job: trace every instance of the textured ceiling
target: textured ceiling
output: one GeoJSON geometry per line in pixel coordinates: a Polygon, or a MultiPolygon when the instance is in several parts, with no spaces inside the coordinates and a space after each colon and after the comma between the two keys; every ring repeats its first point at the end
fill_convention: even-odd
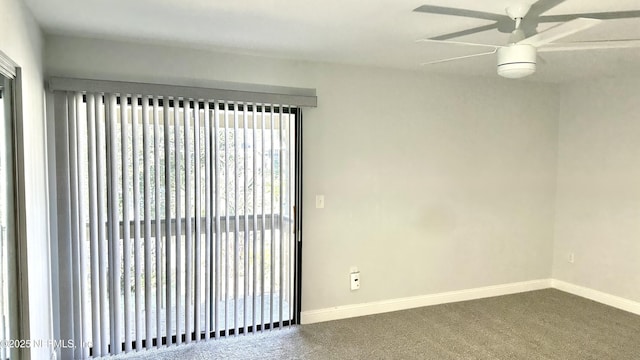
{"type": "MultiPolygon", "coordinates": [[[[507,5],[517,3],[512,0],[373,0],[367,1],[331,0],[313,1],[293,0],[25,0],[45,32],[111,39],[128,39],[191,46],[238,53],[293,59],[367,65],[466,75],[495,76],[495,58],[491,56],[422,67],[422,62],[472,53],[478,50],[438,44],[416,43],[416,39],[430,37],[483,25],[488,21],[461,17],[411,12],[417,7],[426,4],[469,9],[502,14],[507,5]]],[[[640,75],[640,49],[544,53],[545,63],[539,65],[537,73],[528,79],[549,82],[562,82],[591,77],[640,75]]],[[[566,40],[640,39],[640,19],[610,20],[566,40]]],[[[640,10],[640,2],[636,0],[568,0],[545,14],[640,10]]],[[[455,39],[501,45],[505,44],[508,36],[494,30],[455,39]]],[[[553,24],[540,25],[540,30],[553,24]]]]}

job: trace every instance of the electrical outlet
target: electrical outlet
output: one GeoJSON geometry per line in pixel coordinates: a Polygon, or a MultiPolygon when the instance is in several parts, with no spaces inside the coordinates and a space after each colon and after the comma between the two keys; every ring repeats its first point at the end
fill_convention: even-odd
{"type": "Polygon", "coordinates": [[[575,259],[574,253],[573,252],[568,254],[567,261],[570,263],[574,263],[575,259]]]}
{"type": "Polygon", "coordinates": [[[360,274],[359,272],[355,272],[350,274],[350,288],[352,291],[357,290],[360,288],[360,274]]]}

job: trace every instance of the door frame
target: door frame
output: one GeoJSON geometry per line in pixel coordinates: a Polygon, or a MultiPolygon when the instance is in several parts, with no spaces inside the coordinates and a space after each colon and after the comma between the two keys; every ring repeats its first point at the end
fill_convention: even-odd
{"type": "MultiPolygon", "coordinates": [[[[13,266],[15,270],[17,293],[14,297],[16,311],[18,316],[14,331],[17,339],[25,340],[30,338],[28,281],[27,260],[26,203],[25,199],[24,132],[23,109],[22,95],[23,91],[22,82],[22,70],[13,60],[0,50],[0,75],[12,80],[11,93],[11,114],[12,158],[13,198],[15,229],[15,243],[10,245],[15,247],[16,260],[13,266]]],[[[25,359],[30,358],[30,348],[18,349],[18,356],[25,359]]]]}

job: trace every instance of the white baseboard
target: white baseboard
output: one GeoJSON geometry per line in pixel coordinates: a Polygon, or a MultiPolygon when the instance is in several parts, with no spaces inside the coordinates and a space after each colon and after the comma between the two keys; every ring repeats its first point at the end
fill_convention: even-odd
{"type": "Polygon", "coordinates": [[[307,324],[370,315],[414,308],[477,299],[518,293],[549,288],[553,288],[585,298],[632,313],[640,315],[640,302],[627,299],[555,279],[543,279],[537,280],[499,285],[412,297],[401,298],[365,303],[341,306],[301,312],[301,324],[307,324]]]}
{"type": "Polygon", "coordinates": [[[340,306],[330,308],[306,311],[301,312],[301,323],[306,324],[383,313],[420,307],[498,296],[543,289],[551,287],[551,279],[537,280],[491,286],[419,296],[393,299],[359,304],[340,306]]]}
{"type": "Polygon", "coordinates": [[[640,315],[640,302],[638,302],[613,295],[596,290],[584,287],[559,280],[551,279],[551,287],[569,293],[588,299],[626,311],[639,315],[640,315]]]}

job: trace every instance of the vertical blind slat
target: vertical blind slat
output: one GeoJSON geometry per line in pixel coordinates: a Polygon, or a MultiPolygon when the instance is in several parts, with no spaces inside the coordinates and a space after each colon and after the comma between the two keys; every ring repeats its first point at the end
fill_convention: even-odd
{"type": "Polygon", "coordinates": [[[225,270],[222,277],[224,284],[225,299],[224,302],[224,329],[229,329],[228,315],[229,293],[229,286],[228,275],[230,271],[229,268],[229,247],[228,245],[229,231],[228,227],[229,223],[229,200],[230,196],[229,191],[229,182],[228,178],[229,174],[228,137],[228,103],[225,103],[223,112],[224,124],[223,130],[224,132],[224,162],[225,166],[224,177],[225,199],[225,213],[224,211],[225,219],[224,223],[225,225],[225,231],[223,241],[223,249],[225,254],[224,259],[224,266],[225,270]]]}
{"type": "MultiPolygon", "coordinates": [[[[82,117],[86,118],[86,106],[82,106],[83,100],[83,93],[77,93],[75,97],[76,99],[76,132],[77,170],[78,180],[77,184],[78,196],[78,213],[79,223],[78,252],[79,260],[78,262],[80,278],[79,284],[80,291],[81,311],[90,311],[91,307],[88,303],[90,298],[87,292],[88,288],[87,281],[90,276],[86,262],[87,256],[87,229],[88,221],[85,209],[85,185],[88,189],[87,178],[87,166],[84,165],[88,158],[88,154],[86,154],[86,137],[87,127],[86,121],[81,120],[82,117]]],[[[88,319],[80,317],[81,326],[79,353],[82,358],[89,358],[89,351],[88,347],[83,345],[88,343],[91,327],[88,323],[88,319]]]]}
{"type": "Polygon", "coordinates": [[[102,103],[103,96],[96,94],[95,99],[95,116],[97,136],[96,142],[97,160],[97,209],[99,252],[98,256],[99,268],[100,326],[101,324],[100,336],[100,348],[95,350],[97,354],[105,355],[109,353],[108,349],[109,341],[109,303],[107,290],[108,288],[107,277],[108,251],[105,225],[107,221],[105,214],[106,185],[105,180],[106,176],[105,171],[105,160],[106,156],[105,151],[106,146],[105,139],[106,106],[108,102],[106,97],[104,97],[104,107],[102,103]]]}
{"type": "Polygon", "coordinates": [[[280,263],[278,267],[279,279],[279,293],[278,306],[280,307],[278,310],[278,321],[281,330],[282,328],[282,313],[284,309],[283,305],[284,303],[284,272],[285,268],[283,265],[287,263],[284,260],[284,224],[283,220],[284,216],[284,170],[284,155],[282,137],[284,112],[283,114],[284,105],[280,105],[280,117],[278,123],[278,132],[280,136],[280,140],[278,142],[278,165],[281,167],[278,169],[278,173],[280,180],[279,188],[280,200],[280,215],[277,220],[281,223],[277,226],[280,231],[280,239],[279,243],[280,251],[280,263]]]}
{"type": "Polygon", "coordinates": [[[212,225],[211,182],[211,133],[209,104],[205,101],[204,114],[204,129],[205,151],[205,215],[205,279],[205,300],[204,304],[205,308],[204,323],[205,339],[210,339],[210,333],[212,328],[211,323],[211,314],[212,288],[211,284],[212,274],[211,268],[212,264],[211,258],[212,246],[212,225]]]}
{"type": "Polygon", "coordinates": [[[266,201],[265,203],[266,195],[265,185],[267,157],[266,152],[266,106],[263,106],[261,114],[262,118],[261,130],[262,136],[261,146],[262,154],[262,176],[260,177],[261,185],[261,225],[260,240],[261,248],[260,252],[261,256],[261,325],[262,323],[261,331],[265,331],[265,309],[266,305],[265,286],[266,277],[265,272],[267,268],[266,263],[266,254],[265,250],[266,246],[265,241],[266,229],[266,201]]]}
{"type": "Polygon", "coordinates": [[[128,152],[128,126],[127,99],[126,95],[121,94],[120,99],[121,153],[122,196],[123,236],[123,250],[122,255],[118,254],[118,256],[122,256],[123,260],[124,294],[124,329],[125,353],[132,350],[131,342],[131,272],[130,255],[131,251],[130,236],[129,190],[128,152]]]}
{"type": "MultiPolygon", "coordinates": [[[[87,134],[88,162],[88,171],[89,205],[90,255],[92,259],[97,259],[99,255],[98,240],[97,188],[96,149],[96,145],[95,96],[88,93],[86,105],[87,134]]],[[[98,261],[92,261],[90,270],[91,274],[92,334],[93,346],[96,348],[95,355],[100,356],[101,347],[100,324],[100,305],[99,282],[99,266],[98,261]]]]}
{"type": "MultiPolygon", "coordinates": [[[[81,219],[79,213],[80,202],[78,198],[79,194],[78,184],[79,176],[78,172],[77,135],[77,107],[76,94],[70,92],[68,97],[69,117],[69,157],[71,181],[70,180],[71,190],[71,217],[72,221],[71,232],[71,259],[73,280],[73,295],[75,300],[73,303],[75,314],[80,314],[82,304],[80,282],[84,274],[81,273],[79,254],[80,242],[80,235],[81,219]]],[[[83,326],[81,317],[75,316],[73,319],[74,332],[73,340],[79,343],[82,338],[82,332],[83,326]]],[[[73,357],[78,358],[82,357],[80,349],[75,348],[73,357]]]]}
{"type": "MultiPolygon", "coordinates": [[[[280,262],[280,266],[282,273],[282,281],[281,285],[282,289],[281,311],[280,311],[283,322],[283,326],[289,325],[288,309],[284,305],[289,302],[288,294],[289,288],[288,279],[289,271],[287,254],[289,253],[288,242],[288,233],[287,229],[289,221],[288,175],[287,163],[289,152],[286,141],[286,127],[290,116],[285,113],[281,119],[281,125],[280,131],[281,137],[281,192],[282,206],[281,208],[280,227],[282,243],[281,245],[282,249],[280,262]]],[[[289,114],[291,109],[287,109],[289,114]]]]}
{"type": "Polygon", "coordinates": [[[295,174],[294,169],[294,162],[295,156],[292,156],[295,150],[292,146],[292,137],[294,126],[291,126],[293,116],[290,113],[288,125],[288,143],[287,148],[289,152],[289,170],[288,174],[289,184],[288,188],[289,190],[289,198],[290,202],[289,207],[290,214],[289,219],[288,233],[289,239],[289,254],[288,258],[289,266],[289,313],[290,327],[294,322],[294,290],[295,286],[294,281],[294,275],[295,271],[293,266],[294,264],[293,259],[295,255],[295,219],[296,215],[294,195],[295,186],[292,182],[292,175],[295,174]]]}
{"type": "Polygon", "coordinates": [[[240,207],[238,183],[240,175],[238,165],[239,160],[238,151],[240,143],[238,137],[238,109],[239,105],[237,102],[234,106],[234,113],[233,111],[234,123],[233,141],[234,143],[233,166],[234,200],[234,211],[233,215],[234,231],[234,235],[233,239],[234,243],[234,272],[233,270],[234,284],[234,334],[236,337],[239,333],[238,308],[239,307],[238,300],[240,293],[239,289],[240,285],[239,265],[240,259],[239,238],[240,236],[239,231],[240,207]]]}
{"type": "MultiPolygon", "coordinates": [[[[151,311],[152,305],[152,297],[151,293],[152,287],[151,281],[152,277],[152,265],[151,220],[151,185],[150,181],[151,173],[151,166],[150,164],[151,152],[149,110],[149,97],[143,95],[142,100],[143,162],[143,170],[144,228],[144,276],[145,304],[144,308],[145,326],[145,349],[151,349],[153,336],[151,332],[152,324],[152,315],[151,311]]],[[[138,340],[140,343],[140,336],[138,340]]]]}
{"type": "Polygon", "coordinates": [[[191,340],[192,326],[191,300],[193,289],[192,281],[193,269],[192,249],[193,245],[192,240],[192,214],[191,191],[191,176],[192,166],[190,154],[190,139],[191,125],[190,127],[191,115],[189,101],[185,100],[184,121],[184,129],[185,183],[185,249],[185,310],[184,314],[185,324],[185,342],[190,344],[191,340]]]}
{"type": "MultiPolygon", "coordinates": [[[[180,143],[182,138],[180,135],[180,118],[179,113],[181,109],[184,115],[186,112],[185,107],[179,108],[179,102],[176,98],[176,105],[174,108],[174,127],[175,167],[174,171],[175,183],[175,194],[176,202],[175,206],[176,216],[175,253],[176,265],[175,274],[176,286],[175,290],[176,294],[175,298],[176,302],[175,309],[175,313],[176,343],[181,345],[182,341],[181,313],[182,307],[182,246],[182,193],[181,189],[182,183],[181,160],[181,148],[180,143]]],[[[186,100],[183,104],[186,105],[186,100]]]]}
{"type": "Polygon", "coordinates": [[[221,194],[220,173],[220,168],[218,164],[220,157],[219,151],[220,147],[219,141],[219,103],[214,101],[214,132],[213,136],[214,142],[214,157],[215,161],[213,161],[215,184],[215,198],[214,202],[215,210],[215,254],[214,258],[215,266],[215,287],[214,325],[215,337],[217,340],[220,336],[219,322],[220,323],[219,315],[222,285],[223,278],[221,276],[222,265],[221,260],[222,234],[221,230],[220,215],[222,206],[220,199],[221,194]]]}
{"type": "MultiPolygon", "coordinates": [[[[68,101],[66,93],[55,93],[55,116],[61,120],[56,123],[56,164],[59,174],[56,184],[58,228],[58,253],[61,258],[65,257],[70,259],[72,254],[70,238],[71,230],[70,197],[71,188],[69,183],[70,177],[69,150],[68,101]]],[[[60,318],[68,320],[60,322],[60,336],[70,340],[73,336],[73,318],[75,314],[73,306],[73,272],[69,261],[59,261],[60,303],[60,318]]],[[[68,348],[62,348],[60,352],[62,357],[73,357],[73,351],[68,348]]]]}
{"type": "Polygon", "coordinates": [[[248,120],[249,120],[247,104],[246,103],[242,114],[243,120],[243,128],[244,142],[242,147],[243,151],[244,164],[243,171],[244,171],[242,179],[243,179],[244,201],[244,210],[243,215],[244,219],[243,238],[243,247],[244,251],[243,258],[244,272],[243,315],[244,334],[248,333],[248,311],[248,306],[247,306],[249,290],[249,280],[250,276],[249,269],[249,250],[250,246],[249,241],[248,220],[248,208],[249,204],[248,193],[248,157],[247,148],[249,143],[248,140],[248,120]]]}
{"type": "Polygon", "coordinates": [[[109,93],[104,95],[105,109],[105,136],[106,154],[105,169],[107,177],[106,180],[107,208],[107,225],[106,229],[107,241],[107,267],[109,271],[108,288],[107,286],[109,305],[108,313],[109,315],[109,344],[108,353],[115,354],[115,346],[116,342],[115,337],[115,303],[116,297],[112,296],[114,289],[114,285],[115,271],[112,271],[114,264],[114,258],[113,254],[114,248],[114,223],[113,219],[114,213],[113,209],[114,199],[113,189],[115,180],[114,167],[115,165],[112,140],[113,136],[112,131],[113,117],[112,97],[109,93]]]}
{"type": "Polygon", "coordinates": [[[109,222],[110,226],[109,241],[111,247],[109,267],[113,275],[111,278],[109,291],[111,302],[110,307],[112,335],[111,338],[111,353],[118,354],[122,352],[121,341],[121,317],[122,313],[120,309],[121,302],[120,297],[121,292],[120,283],[121,272],[120,269],[120,242],[118,200],[119,200],[118,181],[116,131],[117,116],[116,101],[116,96],[110,93],[108,106],[109,118],[109,134],[108,138],[109,160],[109,175],[108,192],[110,195],[110,201],[109,205],[110,213],[109,222]]]}
{"type": "Polygon", "coordinates": [[[162,239],[161,232],[162,227],[161,223],[162,209],[160,203],[161,190],[160,177],[160,150],[159,111],[159,98],[153,97],[153,134],[154,139],[153,143],[154,163],[154,177],[155,191],[154,195],[155,225],[155,278],[156,292],[155,296],[156,302],[156,329],[155,333],[156,337],[156,347],[160,347],[162,343],[161,338],[162,338],[161,327],[162,321],[161,317],[162,303],[162,261],[163,257],[161,239],[162,239]]]}
{"type": "Polygon", "coordinates": [[[293,249],[292,243],[293,239],[292,230],[292,226],[294,214],[293,206],[292,187],[291,176],[293,167],[291,162],[293,158],[291,144],[291,128],[290,123],[293,117],[292,113],[292,109],[290,109],[288,120],[286,123],[287,127],[285,132],[286,136],[287,162],[287,177],[288,182],[287,187],[288,204],[287,209],[288,213],[287,220],[287,245],[288,249],[287,266],[287,289],[288,313],[289,327],[293,326],[292,306],[290,305],[292,302],[292,292],[293,284],[292,279],[293,271],[292,264],[290,260],[293,249]]]}
{"type": "Polygon", "coordinates": [[[229,156],[227,152],[227,147],[229,139],[227,135],[229,126],[229,122],[226,115],[229,113],[229,104],[224,103],[225,110],[221,113],[224,118],[224,126],[222,130],[224,131],[224,180],[225,202],[224,210],[225,220],[224,235],[222,241],[222,249],[224,252],[224,270],[221,276],[224,283],[224,329],[229,329],[229,267],[229,188],[229,156]]]}
{"type": "Polygon", "coordinates": [[[164,136],[164,159],[165,177],[164,181],[165,191],[165,248],[164,252],[165,258],[165,276],[164,287],[166,296],[165,301],[166,314],[165,315],[165,333],[167,346],[172,345],[172,334],[173,330],[171,313],[172,299],[171,275],[172,261],[171,241],[172,237],[171,230],[171,221],[172,217],[171,212],[171,171],[170,160],[171,156],[169,104],[169,99],[165,98],[163,102],[164,136]]]}
{"type": "MultiPolygon", "coordinates": [[[[302,139],[296,139],[295,144],[295,174],[294,178],[296,182],[295,189],[296,194],[298,194],[298,199],[296,199],[296,206],[300,207],[297,211],[295,218],[294,232],[295,236],[294,242],[295,246],[295,255],[296,257],[300,256],[302,243],[302,216],[303,198],[301,194],[303,193],[303,184],[302,180],[303,168],[303,164],[302,160],[303,156],[303,152],[302,139]]],[[[294,294],[295,294],[295,300],[293,304],[295,311],[296,320],[299,320],[301,290],[299,286],[296,286],[294,294]]],[[[294,134],[296,137],[304,133],[303,127],[303,123],[301,118],[302,114],[300,112],[296,112],[295,125],[295,130],[294,134]]],[[[298,263],[296,263],[295,280],[297,284],[300,284],[301,268],[298,263]]]]}
{"type": "Polygon", "coordinates": [[[134,262],[135,312],[135,349],[138,351],[142,349],[142,319],[141,317],[143,313],[141,284],[142,280],[141,240],[140,211],[139,156],[138,152],[139,148],[138,137],[139,133],[138,100],[139,96],[132,96],[132,152],[133,174],[132,178],[133,184],[134,225],[134,262]]]}
{"type": "Polygon", "coordinates": [[[193,322],[194,324],[193,331],[196,341],[200,340],[200,336],[201,330],[200,326],[201,282],[201,200],[200,145],[201,138],[200,119],[200,108],[198,102],[195,102],[194,111],[194,160],[195,164],[194,175],[195,201],[195,235],[194,264],[195,268],[194,279],[194,307],[193,322]]]}

